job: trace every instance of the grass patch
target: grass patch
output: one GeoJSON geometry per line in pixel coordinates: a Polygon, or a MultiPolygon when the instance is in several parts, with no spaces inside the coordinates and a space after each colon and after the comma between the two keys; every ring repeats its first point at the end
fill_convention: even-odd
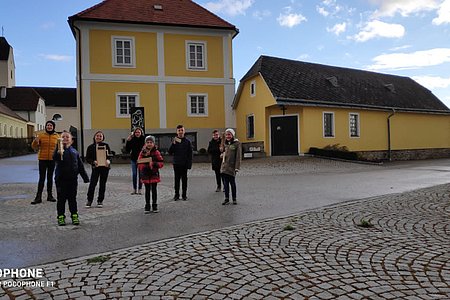
{"type": "Polygon", "coordinates": [[[108,255],[105,256],[101,255],[99,256],[98,256],[91,258],[87,259],[87,263],[91,264],[96,263],[102,263],[108,261],[110,258],[110,256],[108,255]]]}
{"type": "Polygon", "coordinates": [[[294,228],[291,224],[288,224],[284,226],[283,230],[287,231],[291,231],[295,229],[294,228]]]}
{"type": "Polygon", "coordinates": [[[361,219],[359,224],[357,224],[357,226],[365,228],[370,228],[375,226],[368,220],[362,219],[361,219]]]}

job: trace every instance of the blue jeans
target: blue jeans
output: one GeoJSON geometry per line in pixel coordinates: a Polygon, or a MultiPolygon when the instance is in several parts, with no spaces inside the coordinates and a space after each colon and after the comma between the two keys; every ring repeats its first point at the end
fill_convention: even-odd
{"type": "Polygon", "coordinates": [[[139,187],[139,189],[142,189],[142,183],[139,177],[139,185],[138,182],[138,172],[137,161],[131,160],[132,177],[133,187],[134,190],[137,190],[137,187],[139,187]]]}

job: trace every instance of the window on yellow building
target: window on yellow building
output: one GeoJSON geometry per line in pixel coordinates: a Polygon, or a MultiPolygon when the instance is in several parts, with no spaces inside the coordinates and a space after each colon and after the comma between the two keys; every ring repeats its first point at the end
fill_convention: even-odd
{"type": "Polygon", "coordinates": [[[334,137],[334,113],[332,112],[324,112],[323,115],[323,136],[326,137],[334,137]]]}
{"type": "Polygon", "coordinates": [[[128,37],[113,37],[113,65],[121,67],[134,67],[134,38],[128,37]]]}
{"type": "Polygon", "coordinates": [[[252,81],[250,85],[250,96],[252,97],[256,96],[256,82],[254,81],[252,81]]]}
{"type": "Polygon", "coordinates": [[[206,65],[206,43],[204,42],[198,42],[188,41],[186,44],[187,66],[188,70],[206,70],[207,66],[206,65]]]}
{"type": "Polygon", "coordinates": [[[206,94],[192,94],[188,95],[188,115],[191,116],[207,116],[208,114],[208,99],[206,94]]]}
{"type": "Polygon", "coordinates": [[[349,123],[350,137],[359,137],[360,135],[359,116],[359,114],[355,113],[350,113],[349,116],[349,123]]]}
{"type": "Polygon", "coordinates": [[[137,94],[123,94],[121,93],[116,95],[117,99],[116,108],[116,116],[119,117],[129,117],[130,112],[130,108],[139,106],[139,95],[137,94]]]}
{"type": "Polygon", "coordinates": [[[253,139],[255,134],[254,125],[254,115],[252,114],[248,115],[247,114],[246,131],[248,140],[249,139],[253,139]]]}

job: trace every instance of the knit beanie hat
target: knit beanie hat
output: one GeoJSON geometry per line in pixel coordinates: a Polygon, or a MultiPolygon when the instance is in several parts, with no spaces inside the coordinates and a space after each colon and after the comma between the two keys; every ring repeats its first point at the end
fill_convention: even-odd
{"type": "Polygon", "coordinates": [[[151,142],[155,143],[155,137],[151,135],[150,135],[145,138],[145,142],[149,141],[153,141],[151,142]]]}
{"type": "Polygon", "coordinates": [[[235,132],[232,128],[228,128],[228,130],[227,128],[225,132],[227,132],[231,133],[234,138],[235,136],[235,132]]]}

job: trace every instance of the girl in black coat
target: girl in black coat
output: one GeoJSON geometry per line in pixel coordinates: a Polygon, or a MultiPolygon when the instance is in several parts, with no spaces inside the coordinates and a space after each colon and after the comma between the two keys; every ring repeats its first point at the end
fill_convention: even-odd
{"type": "Polygon", "coordinates": [[[142,194],[142,183],[140,178],[138,182],[138,170],[137,163],[138,157],[145,143],[144,131],[140,128],[135,128],[133,132],[128,136],[126,144],[126,150],[130,155],[132,174],[133,191],[131,194],[133,195],[138,194],[142,194]]]}

